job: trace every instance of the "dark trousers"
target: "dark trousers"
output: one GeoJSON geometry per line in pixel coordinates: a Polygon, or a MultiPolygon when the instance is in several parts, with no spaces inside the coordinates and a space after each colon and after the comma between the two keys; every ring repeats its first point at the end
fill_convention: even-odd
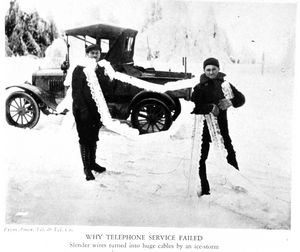
{"type": "Polygon", "coordinates": [[[100,129],[102,125],[102,123],[90,117],[82,118],[82,114],[77,110],[73,110],[73,114],[75,119],[77,132],[78,132],[79,142],[82,145],[87,145],[94,146],[99,139],[98,137],[100,129]]]}
{"type": "MultiPolygon", "coordinates": [[[[199,174],[201,182],[202,191],[207,192],[210,190],[206,171],[206,161],[208,157],[210,146],[211,138],[209,132],[209,131],[206,120],[204,122],[202,137],[201,152],[201,154],[199,164],[199,174]]],[[[237,169],[238,169],[238,164],[237,164],[235,152],[229,135],[228,126],[227,120],[219,120],[219,118],[218,117],[218,121],[222,137],[223,137],[225,149],[227,150],[227,162],[233,166],[237,169]]]]}

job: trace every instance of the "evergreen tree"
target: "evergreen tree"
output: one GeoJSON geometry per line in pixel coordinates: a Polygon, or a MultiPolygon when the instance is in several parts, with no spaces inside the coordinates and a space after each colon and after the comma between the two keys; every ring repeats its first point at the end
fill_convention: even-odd
{"type": "Polygon", "coordinates": [[[20,10],[19,5],[16,0],[12,0],[10,3],[10,7],[7,14],[5,18],[5,32],[7,39],[7,47],[6,54],[8,57],[11,52],[16,55],[22,55],[31,54],[39,57],[43,57],[46,49],[52,42],[58,36],[57,29],[53,20],[46,21],[39,16],[38,12],[27,13],[20,10]]]}
{"type": "Polygon", "coordinates": [[[13,54],[12,50],[9,48],[8,43],[8,39],[6,35],[5,37],[5,52],[6,56],[12,56],[13,54]]]}

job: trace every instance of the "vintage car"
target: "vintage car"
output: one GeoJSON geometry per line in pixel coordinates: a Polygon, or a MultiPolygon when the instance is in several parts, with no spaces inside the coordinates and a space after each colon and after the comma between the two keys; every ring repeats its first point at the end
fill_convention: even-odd
{"type": "MultiPolygon", "coordinates": [[[[65,30],[67,50],[66,60],[62,64],[60,69],[45,69],[39,70],[32,75],[32,83],[27,82],[22,84],[7,87],[7,89],[14,87],[19,89],[10,94],[6,101],[6,120],[11,125],[22,128],[32,128],[38,123],[40,115],[40,111],[47,115],[52,114],[57,114],[56,109],[58,105],[66,95],[66,89],[64,82],[70,64],[69,35],[83,41],[87,47],[90,44],[97,44],[101,46],[102,50],[101,58],[108,60],[115,70],[140,79],[146,81],[162,85],[167,82],[185,79],[192,77],[191,73],[183,72],[158,71],[153,68],[144,68],[140,66],[136,66],[133,61],[135,40],[137,34],[136,30],[123,28],[104,24],[98,24],[67,30],[65,30]]],[[[178,116],[181,111],[181,107],[180,98],[190,100],[191,89],[182,89],[170,92],[170,91],[164,93],[152,92],[141,89],[127,83],[123,83],[117,80],[106,83],[105,96],[112,118],[128,121],[133,127],[138,129],[141,134],[167,130],[178,116]]]]}

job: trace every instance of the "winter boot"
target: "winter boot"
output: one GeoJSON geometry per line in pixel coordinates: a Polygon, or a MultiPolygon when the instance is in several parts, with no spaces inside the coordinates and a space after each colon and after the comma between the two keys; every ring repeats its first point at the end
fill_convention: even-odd
{"type": "Polygon", "coordinates": [[[84,145],[80,145],[80,148],[81,156],[84,168],[84,172],[86,176],[86,180],[88,181],[90,180],[94,180],[95,178],[91,171],[91,167],[92,165],[91,160],[91,155],[90,148],[88,146],[84,145]]]}
{"type": "Polygon", "coordinates": [[[233,147],[230,137],[228,134],[226,134],[223,136],[225,148],[227,151],[227,157],[226,157],[228,164],[232,165],[235,169],[239,170],[238,164],[236,158],[236,154],[233,147]]]}
{"type": "Polygon", "coordinates": [[[105,172],[106,170],[106,168],[101,166],[100,165],[96,163],[96,155],[97,145],[95,144],[90,147],[91,149],[91,157],[92,167],[91,169],[99,173],[105,172]]]}
{"type": "Polygon", "coordinates": [[[200,161],[199,173],[201,185],[201,195],[209,195],[210,193],[210,188],[209,183],[207,179],[206,170],[206,166],[205,161],[200,161]]]}
{"type": "Polygon", "coordinates": [[[239,170],[238,164],[236,158],[235,154],[228,154],[227,158],[227,162],[231,165],[236,169],[239,170]]]}

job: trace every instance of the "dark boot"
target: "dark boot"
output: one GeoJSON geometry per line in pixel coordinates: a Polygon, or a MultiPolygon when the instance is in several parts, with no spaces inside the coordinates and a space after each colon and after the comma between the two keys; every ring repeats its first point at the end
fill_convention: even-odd
{"type": "Polygon", "coordinates": [[[236,158],[235,154],[228,154],[227,158],[227,162],[231,165],[236,169],[239,170],[238,164],[236,158]]]}
{"type": "Polygon", "coordinates": [[[88,181],[90,180],[94,180],[95,178],[91,171],[91,165],[92,167],[91,158],[91,154],[89,146],[85,145],[80,145],[80,148],[81,156],[84,168],[84,172],[86,176],[86,180],[88,181]]]}
{"type": "Polygon", "coordinates": [[[227,154],[228,154],[226,158],[227,158],[227,162],[231,165],[236,169],[239,170],[238,163],[237,163],[235,151],[233,147],[231,139],[228,133],[228,131],[225,132],[227,133],[223,135],[224,143],[226,151],[227,149],[227,154]]]}
{"type": "Polygon", "coordinates": [[[106,168],[101,166],[100,165],[96,163],[96,155],[97,145],[95,144],[96,145],[92,145],[91,148],[91,157],[92,167],[91,169],[99,173],[105,172],[106,170],[106,168]]]}
{"type": "Polygon", "coordinates": [[[201,185],[201,195],[209,195],[210,193],[210,188],[209,183],[207,179],[206,170],[206,166],[205,161],[200,161],[199,173],[201,185]]]}

